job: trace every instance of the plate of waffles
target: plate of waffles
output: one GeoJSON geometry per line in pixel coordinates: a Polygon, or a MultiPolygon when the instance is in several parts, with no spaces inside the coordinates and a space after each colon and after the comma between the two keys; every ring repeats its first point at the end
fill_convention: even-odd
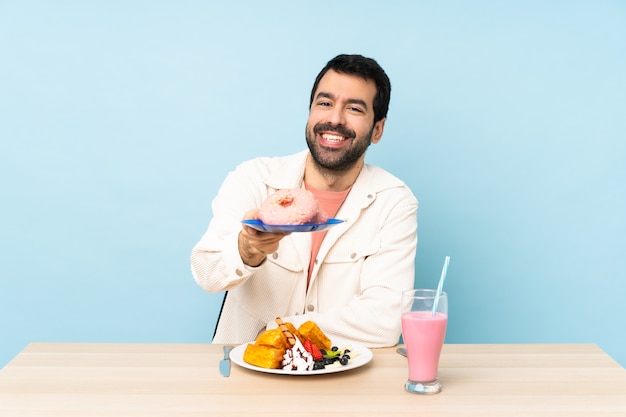
{"type": "Polygon", "coordinates": [[[334,340],[333,345],[339,351],[349,356],[347,363],[343,366],[338,359],[331,364],[325,364],[324,368],[307,370],[278,369],[264,368],[253,365],[244,361],[243,357],[248,343],[237,346],[230,351],[230,358],[232,362],[241,367],[258,372],[294,376],[306,376],[328,374],[347,371],[364,366],[372,360],[373,354],[370,349],[360,344],[349,341],[334,340]]]}

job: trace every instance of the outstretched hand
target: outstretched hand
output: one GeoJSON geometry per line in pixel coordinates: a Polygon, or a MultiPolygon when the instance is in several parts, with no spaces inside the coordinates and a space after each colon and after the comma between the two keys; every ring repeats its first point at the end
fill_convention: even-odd
{"type": "MultiPolygon", "coordinates": [[[[262,232],[255,229],[244,224],[238,238],[238,245],[240,256],[245,264],[254,267],[258,266],[263,263],[267,255],[275,252],[278,248],[280,240],[291,233],[280,233],[262,232]]],[[[258,208],[245,213],[244,220],[258,219],[258,208]]]]}

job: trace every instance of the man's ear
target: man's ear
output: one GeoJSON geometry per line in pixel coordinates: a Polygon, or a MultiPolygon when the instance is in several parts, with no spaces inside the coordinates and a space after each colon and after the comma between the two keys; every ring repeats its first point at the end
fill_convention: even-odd
{"type": "Polygon", "coordinates": [[[386,118],[384,118],[379,121],[375,123],[372,133],[371,139],[371,143],[376,144],[379,142],[383,134],[386,118]]]}

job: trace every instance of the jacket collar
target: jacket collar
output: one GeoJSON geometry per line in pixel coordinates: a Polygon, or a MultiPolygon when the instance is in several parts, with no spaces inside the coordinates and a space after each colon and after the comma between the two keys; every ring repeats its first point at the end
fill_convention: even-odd
{"type": "Polygon", "coordinates": [[[267,186],[276,190],[298,188],[302,186],[307,156],[309,152],[307,149],[291,156],[283,158],[278,158],[270,174],[265,180],[267,186]]]}

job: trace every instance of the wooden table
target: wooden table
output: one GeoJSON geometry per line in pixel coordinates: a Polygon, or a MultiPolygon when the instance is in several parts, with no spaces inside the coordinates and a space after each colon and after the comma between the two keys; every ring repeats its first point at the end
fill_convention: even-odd
{"type": "Polygon", "coordinates": [[[407,376],[406,359],[395,353],[395,348],[375,349],[373,361],[363,367],[340,373],[312,376],[271,375],[241,368],[233,364],[230,378],[221,377],[217,365],[222,356],[221,346],[204,344],[91,344],[34,343],[28,346],[0,371],[0,416],[64,416],[151,416],[247,416],[343,416],[543,416],[626,417],[626,370],[595,345],[445,345],[440,364],[440,379],[444,388],[442,393],[430,397],[406,393],[403,386],[407,376]]]}

